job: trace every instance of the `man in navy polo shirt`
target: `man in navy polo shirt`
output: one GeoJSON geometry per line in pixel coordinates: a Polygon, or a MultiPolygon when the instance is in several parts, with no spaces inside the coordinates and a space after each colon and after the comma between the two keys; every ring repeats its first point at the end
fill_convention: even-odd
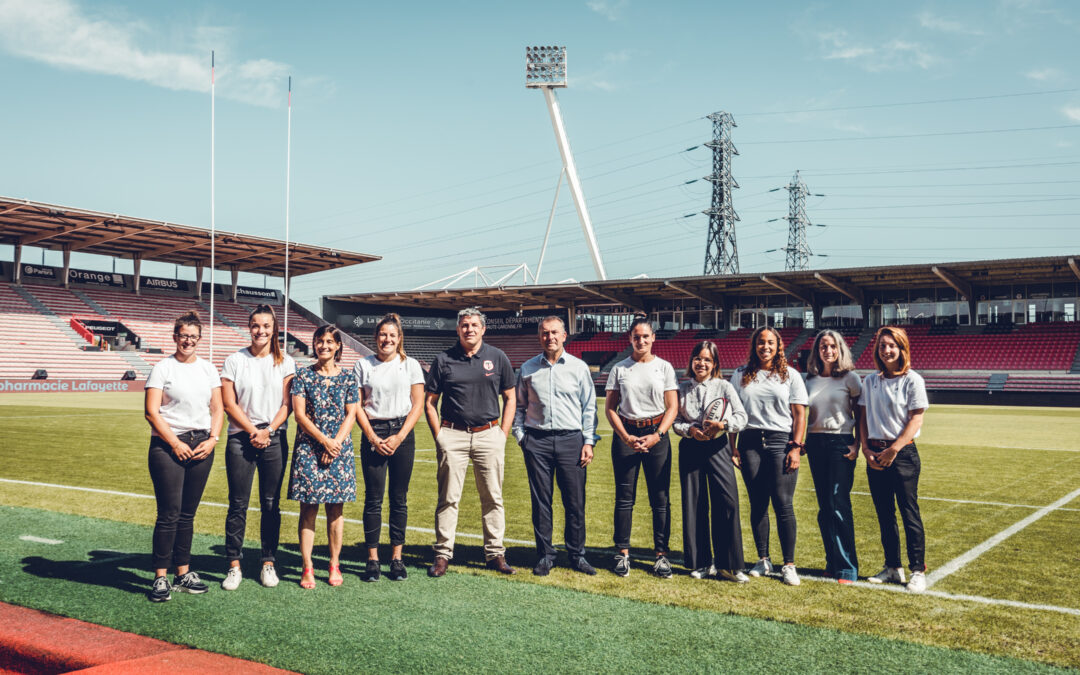
{"type": "Polygon", "coordinates": [[[488,567],[505,574],[512,574],[516,571],[506,563],[503,542],[505,522],[502,494],[505,447],[515,412],[515,376],[508,357],[498,348],[482,343],[487,324],[485,317],[476,307],[459,311],[457,326],[459,343],[437,356],[430,368],[426,383],[426,415],[436,443],[438,493],[434,563],[427,573],[434,578],[444,576],[453,553],[459,503],[470,458],[473,463],[475,479],[481,502],[485,557],[488,567]],[[441,411],[436,407],[442,396],[441,411]]]}

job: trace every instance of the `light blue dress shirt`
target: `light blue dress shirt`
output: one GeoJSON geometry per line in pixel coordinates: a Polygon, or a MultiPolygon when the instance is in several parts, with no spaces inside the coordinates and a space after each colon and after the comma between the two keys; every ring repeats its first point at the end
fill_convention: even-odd
{"type": "Polygon", "coordinates": [[[516,384],[517,406],[512,427],[512,431],[519,444],[524,437],[526,428],[546,431],[559,430],[581,430],[586,442],[594,444],[600,439],[596,434],[597,421],[595,388],[588,366],[580,359],[566,352],[552,365],[542,353],[526,361],[520,368],[516,384]]]}

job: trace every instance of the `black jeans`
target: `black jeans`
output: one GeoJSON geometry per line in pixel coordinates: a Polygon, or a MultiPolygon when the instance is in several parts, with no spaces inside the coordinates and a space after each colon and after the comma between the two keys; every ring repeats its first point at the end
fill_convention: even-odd
{"type": "Polygon", "coordinates": [[[679,467],[682,497],[684,564],[691,569],[705,568],[714,563],[718,569],[743,570],[744,560],[739,512],[739,500],[734,465],[725,435],[709,441],[699,441],[685,437],[679,443],[679,467]]]}
{"type": "Polygon", "coordinates": [[[256,448],[251,444],[249,435],[245,432],[229,435],[226,448],[226,470],[229,493],[229,504],[225,525],[225,539],[226,557],[230,562],[242,559],[242,550],[246,529],[246,519],[254,475],[257,469],[259,477],[259,499],[261,511],[260,532],[262,562],[275,562],[280,533],[280,495],[288,453],[288,440],[284,429],[280,429],[270,437],[270,446],[262,449],[256,448]]]}
{"type": "Polygon", "coordinates": [[[818,522],[825,551],[826,571],[846,580],[856,580],[858,569],[850,494],[852,487],[856,461],[844,458],[849,446],[855,443],[852,434],[812,433],[807,435],[806,450],[818,504],[818,522]]]}
{"type": "Polygon", "coordinates": [[[896,456],[890,466],[881,471],[867,468],[868,483],[878,519],[886,567],[901,568],[900,540],[894,505],[898,506],[904,527],[909,567],[913,571],[925,571],[925,537],[920,511],[917,500],[918,481],[921,469],[921,461],[916,447],[913,443],[904,446],[896,456]]]}
{"type": "MultiPolygon", "coordinates": [[[[671,466],[670,438],[666,434],[646,453],[636,452],[615,435],[612,445],[612,459],[615,481],[614,541],[617,549],[630,549],[633,508],[635,503],[639,468],[643,467],[652,515],[654,551],[667,553],[670,534],[670,501],[669,497],[671,466]]],[[[642,436],[655,433],[656,427],[627,429],[630,434],[642,436]]]]}
{"type": "MultiPolygon", "coordinates": [[[[200,460],[189,460],[182,462],[176,458],[168,444],[159,437],[152,435],[148,455],[149,471],[154,488],[157,507],[157,516],[153,533],[153,569],[168,569],[170,565],[181,566],[190,564],[194,518],[213,463],[214,452],[200,460]]],[[[209,431],[196,431],[179,435],[180,440],[186,443],[193,449],[210,436],[209,431]]]]}
{"type": "Polygon", "coordinates": [[[747,429],[738,434],[738,447],[741,458],[741,470],[747,490],[750,506],[750,523],[759,559],[768,557],[770,529],[768,507],[771,500],[776,517],[784,563],[793,563],[796,543],[796,521],[793,509],[793,497],[799,471],[785,473],[784,468],[790,432],[747,429]]]}
{"type": "Polygon", "coordinates": [[[564,511],[564,542],[571,560],[584,556],[585,530],[584,508],[585,504],[586,469],[580,465],[584,437],[579,430],[549,431],[526,429],[522,449],[528,475],[532,508],[532,520],[538,556],[555,561],[556,551],[552,543],[553,517],[552,506],[554,486],[553,480],[559,485],[564,511]]]}
{"type": "MultiPolygon", "coordinates": [[[[381,531],[383,494],[386,489],[386,477],[389,470],[389,525],[390,545],[395,546],[404,545],[408,511],[407,495],[414,463],[415,451],[414,433],[410,432],[391,456],[385,456],[375,451],[365,436],[362,440],[360,457],[365,487],[363,518],[366,548],[378,547],[381,531]]],[[[377,435],[384,439],[398,432],[404,423],[404,417],[394,420],[371,420],[372,428],[377,435]]]]}

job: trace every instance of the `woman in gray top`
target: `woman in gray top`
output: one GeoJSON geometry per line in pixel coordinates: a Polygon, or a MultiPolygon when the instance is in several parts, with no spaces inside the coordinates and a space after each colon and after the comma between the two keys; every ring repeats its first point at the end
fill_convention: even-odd
{"type": "Polygon", "coordinates": [[[743,571],[744,562],[739,512],[739,500],[732,453],[727,434],[739,432],[746,422],[746,414],[734,387],[722,378],[716,346],[707,340],[695,345],[685,374],[693,379],[681,383],[678,394],[679,410],[673,429],[681,438],[679,445],[679,467],[682,496],[684,563],[691,571],[690,576],[701,579],[714,575],[739,583],[750,581],[743,571]]]}

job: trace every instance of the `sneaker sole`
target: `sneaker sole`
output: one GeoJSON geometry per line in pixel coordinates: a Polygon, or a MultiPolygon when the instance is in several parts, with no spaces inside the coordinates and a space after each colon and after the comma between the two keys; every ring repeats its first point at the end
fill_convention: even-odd
{"type": "Polygon", "coordinates": [[[179,592],[191,594],[204,594],[208,592],[209,588],[199,590],[195,590],[182,587],[178,586],[174,586],[172,589],[173,592],[179,592]]]}
{"type": "Polygon", "coordinates": [[[171,600],[171,595],[161,598],[157,598],[149,596],[148,595],[148,599],[152,602],[157,603],[166,602],[171,600]]]}

